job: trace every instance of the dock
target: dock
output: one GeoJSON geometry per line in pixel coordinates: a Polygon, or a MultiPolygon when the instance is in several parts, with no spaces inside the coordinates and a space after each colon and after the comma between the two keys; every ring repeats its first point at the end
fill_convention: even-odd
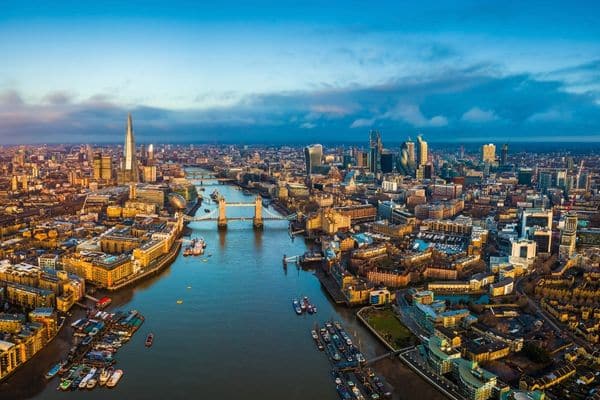
{"type": "Polygon", "coordinates": [[[326,274],[323,270],[319,268],[315,272],[315,274],[319,280],[321,284],[326,290],[329,295],[335,303],[339,305],[343,304],[349,306],[348,300],[347,299],[342,292],[338,284],[333,277],[326,274]]]}

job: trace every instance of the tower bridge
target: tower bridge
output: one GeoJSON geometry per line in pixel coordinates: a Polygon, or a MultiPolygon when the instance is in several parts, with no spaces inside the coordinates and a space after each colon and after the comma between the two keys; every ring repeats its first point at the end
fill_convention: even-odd
{"type": "Polygon", "coordinates": [[[218,229],[223,230],[227,228],[228,221],[242,221],[252,219],[254,229],[262,229],[264,221],[273,220],[290,220],[296,218],[295,214],[285,217],[276,214],[272,212],[267,208],[263,209],[262,198],[260,196],[256,196],[253,202],[231,202],[229,203],[222,197],[217,201],[218,207],[211,212],[203,216],[191,217],[186,216],[183,218],[187,221],[201,222],[202,221],[217,221],[217,225],[218,229]],[[227,217],[226,210],[229,207],[254,207],[254,217],[227,217]],[[269,215],[267,216],[263,216],[263,210],[269,215]]]}

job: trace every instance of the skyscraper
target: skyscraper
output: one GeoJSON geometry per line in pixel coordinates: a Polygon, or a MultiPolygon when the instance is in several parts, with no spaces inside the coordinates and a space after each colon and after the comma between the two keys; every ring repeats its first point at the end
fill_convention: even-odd
{"type": "Polygon", "coordinates": [[[417,139],[418,149],[418,165],[426,165],[428,161],[428,142],[424,141],[421,135],[418,135],[417,139]]]}
{"type": "Polygon", "coordinates": [[[568,213],[563,216],[563,221],[564,225],[561,232],[560,242],[559,249],[559,256],[564,259],[569,258],[575,252],[576,244],[576,238],[577,230],[578,218],[576,213],[568,213]]]}
{"type": "Polygon", "coordinates": [[[490,143],[491,144],[484,144],[482,147],[482,162],[484,163],[491,164],[495,163],[496,159],[496,147],[495,145],[490,143]]]}
{"type": "Polygon", "coordinates": [[[508,150],[508,144],[504,143],[501,150],[501,158],[500,162],[503,166],[507,164],[508,150]]]}
{"type": "Polygon", "coordinates": [[[148,165],[152,165],[154,161],[154,148],[153,144],[149,144],[147,150],[147,163],[148,165]]]}
{"type": "Polygon", "coordinates": [[[306,146],[304,150],[305,155],[306,171],[307,176],[309,176],[313,173],[315,173],[315,167],[319,167],[322,165],[323,149],[322,145],[318,144],[313,144],[315,145],[306,146]]]}
{"type": "Polygon", "coordinates": [[[130,113],[128,116],[126,131],[124,150],[124,157],[121,168],[118,175],[118,180],[120,184],[134,182],[139,182],[139,174],[136,156],[135,142],[132,124],[132,117],[130,113]]]}
{"type": "Polygon", "coordinates": [[[376,174],[381,171],[381,154],[383,147],[380,132],[375,130],[371,130],[369,134],[370,149],[369,156],[369,171],[376,174]]]}

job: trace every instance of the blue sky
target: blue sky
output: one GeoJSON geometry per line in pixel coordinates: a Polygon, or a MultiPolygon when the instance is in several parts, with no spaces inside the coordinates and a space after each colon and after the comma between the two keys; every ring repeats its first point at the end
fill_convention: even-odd
{"type": "Polygon", "coordinates": [[[0,26],[0,142],[108,142],[122,139],[126,112],[132,111],[139,141],[165,141],[313,142],[364,141],[370,128],[381,129],[384,140],[397,142],[421,132],[431,141],[537,140],[542,141],[600,141],[600,5],[596,2],[509,1],[499,2],[466,1],[444,2],[335,2],[221,2],[211,5],[198,5],[190,1],[31,2],[3,1],[0,26]]]}

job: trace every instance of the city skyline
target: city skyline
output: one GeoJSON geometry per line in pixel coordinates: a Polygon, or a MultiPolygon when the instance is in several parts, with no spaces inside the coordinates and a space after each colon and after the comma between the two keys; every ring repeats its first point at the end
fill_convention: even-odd
{"type": "Polygon", "coordinates": [[[570,141],[595,142],[600,135],[598,60],[598,5],[582,3],[485,4],[463,1],[448,7],[431,2],[399,5],[389,3],[366,13],[361,5],[318,7],[316,3],[270,7],[263,11],[232,2],[231,10],[176,2],[169,7],[153,4],[77,5],[60,3],[50,8],[8,2],[0,19],[0,51],[5,60],[0,67],[0,144],[89,142],[112,143],[120,141],[123,114],[134,113],[137,127],[149,143],[168,136],[175,142],[278,142],[312,143],[324,136],[358,142],[370,128],[390,137],[425,135],[431,143],[448,140],[471,142],[500,141],[570,141]]]}

